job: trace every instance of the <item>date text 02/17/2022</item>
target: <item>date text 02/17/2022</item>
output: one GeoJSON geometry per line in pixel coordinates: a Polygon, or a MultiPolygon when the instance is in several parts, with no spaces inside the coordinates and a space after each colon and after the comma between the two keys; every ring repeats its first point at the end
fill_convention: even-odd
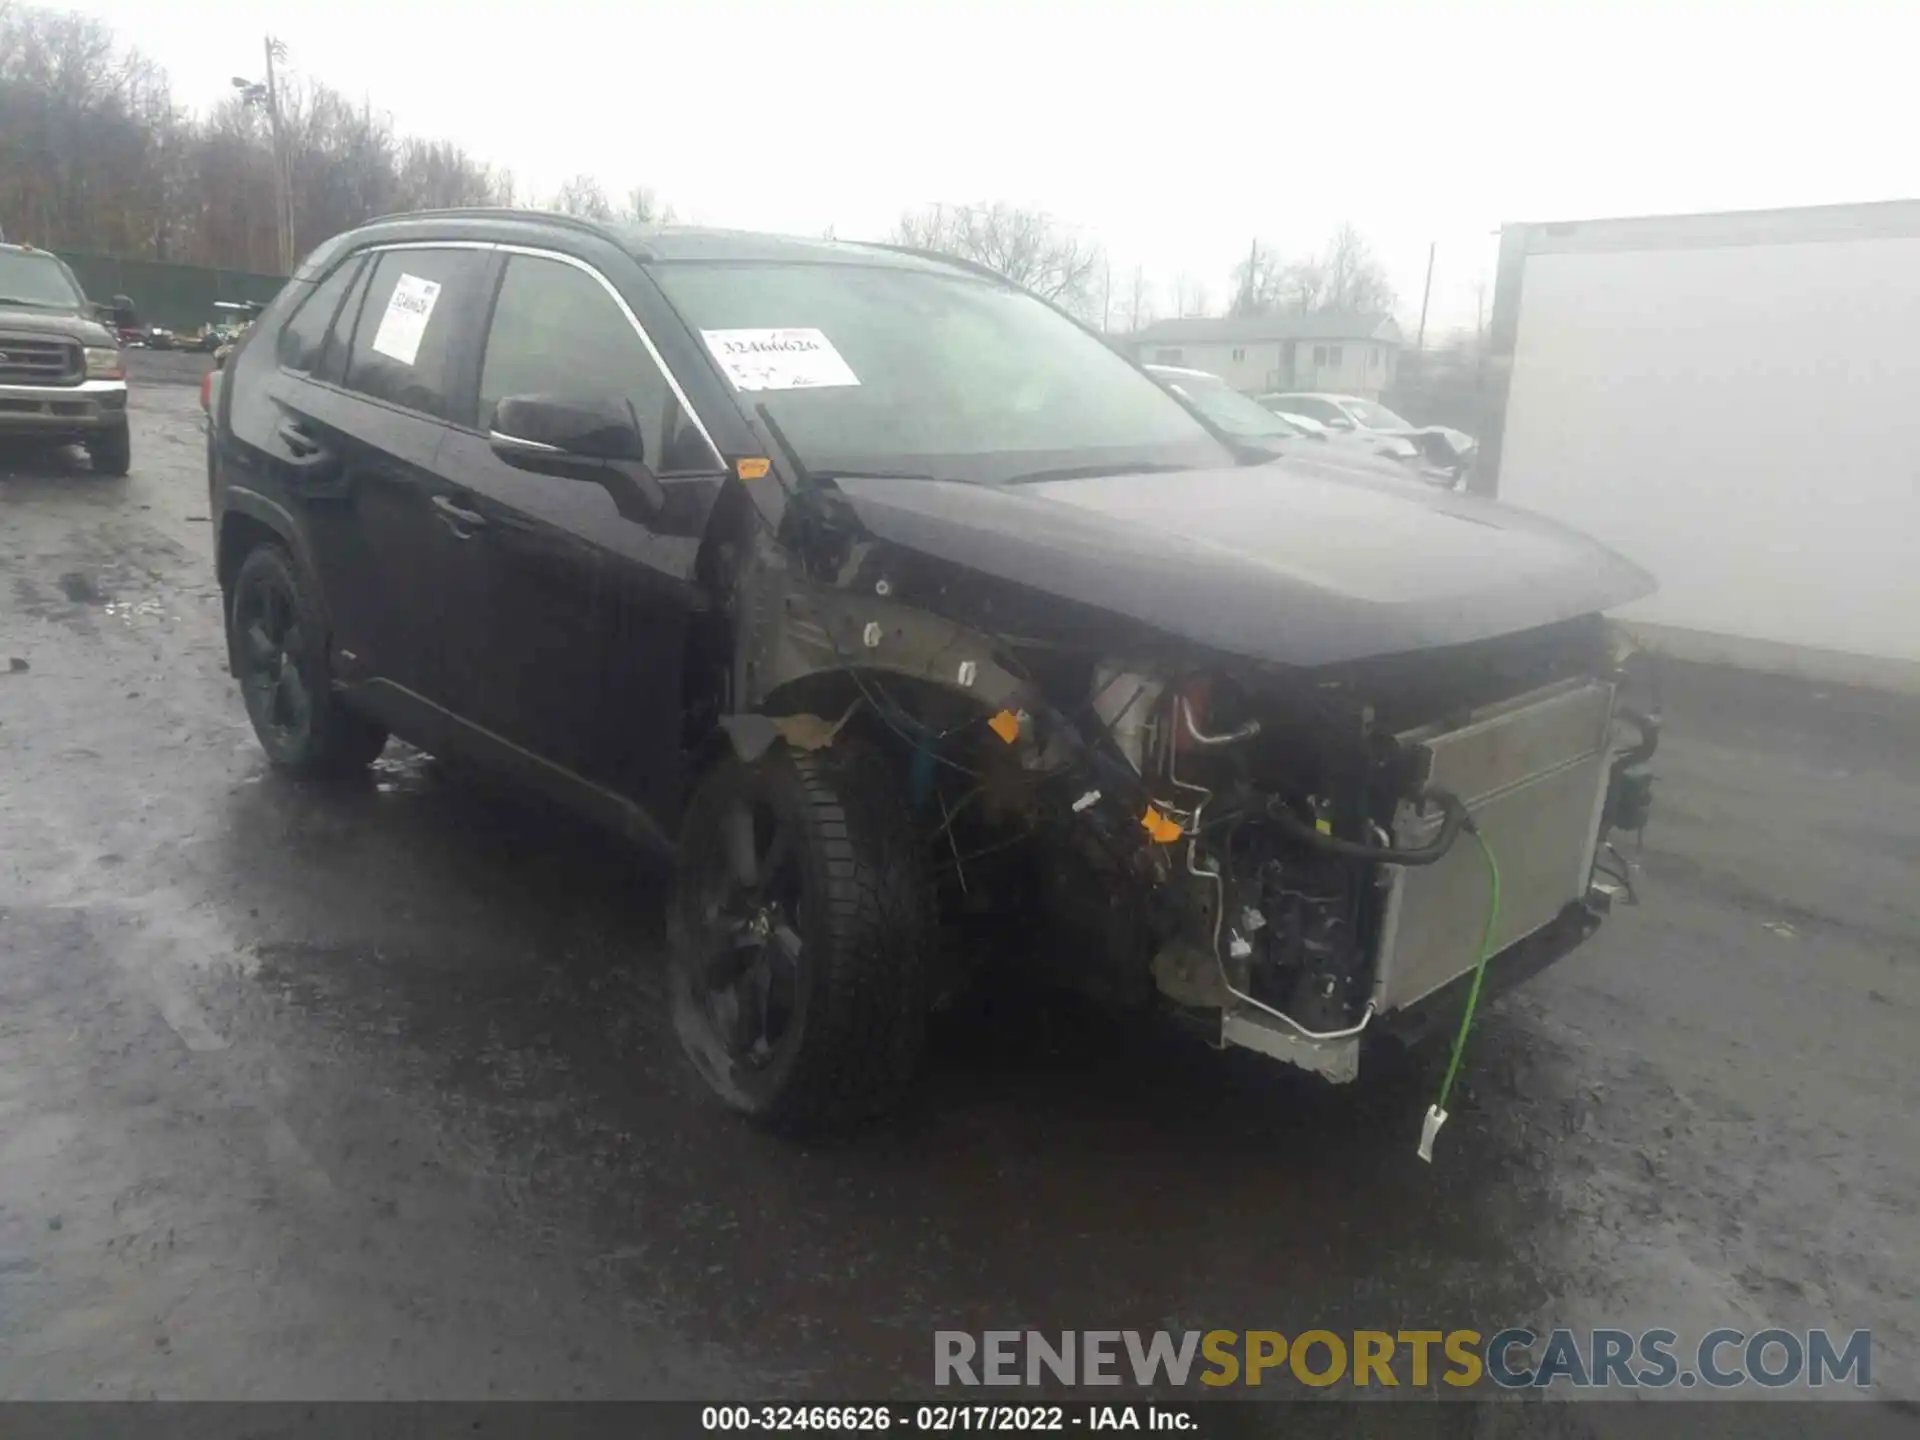
{"type": "Polygon", "coordinates": [[[803,1432],[854,1433],[1053,1432],[1143,1431],[1192,1434],[1199,1429],[1196,1407],[1145,1403],[1055,1405],[1015,1405],[968,1404],[896,1405],[719,1405],[702,1407],[701,1428],[703,1432],[772,1433],[803,1432]]]}

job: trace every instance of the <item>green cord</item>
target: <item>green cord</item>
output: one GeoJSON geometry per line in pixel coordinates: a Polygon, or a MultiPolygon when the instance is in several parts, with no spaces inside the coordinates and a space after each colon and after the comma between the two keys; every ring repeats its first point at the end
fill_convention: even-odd
{"type": "Polygon", "coordinates": [[[1468,831],[1476,843],[1488,870],[1490,897],[1479,959],[1475,969],[1463,1015],[1453,1043],[1450,1060],[1435,1108],[1443,1113],[1462,1060],[1466,1043],[1474,1017],[1487,963],[1491,957],[1501,904],[1501,877],[1497,860],[1477,826],[1471,826],[1468,831]]]}

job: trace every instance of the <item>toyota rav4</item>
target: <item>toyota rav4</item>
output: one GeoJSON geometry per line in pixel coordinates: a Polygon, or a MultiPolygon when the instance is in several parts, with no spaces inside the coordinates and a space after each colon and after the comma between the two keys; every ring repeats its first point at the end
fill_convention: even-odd
{"type": "Polygon", "coordinates": [[[1528,975],[1592,934],[1607,901],[1607,831],[1644,823],[1653,722],[1618,705],[1615,642],[1601,611],[1649,591],[1648,576],[1580,535],[1494,503],[1326,463],[1308,442],[1248,449],[1062,312],[981,268],[895,248],[687,229],[631,231],[558,216],[477,210],[385,219],[314,251],[234,352],[213,392],[209,462],[232,668],[269,759],[301,776],[366,766],[390,735],[506,772],[676,861],[669,988],[675,1027],[693,1063],[727,1103],[770,1124],[824,1125],[872,1113],[912,1074],[929,1011],[964,985],[988,944],[951,939],[1016,932],[1022,963],[1122,1005],[1160,1008],[1206,1034],[1344,1082],[1370,1030],[1463,1029],[1481,990],[1528,975]]]}

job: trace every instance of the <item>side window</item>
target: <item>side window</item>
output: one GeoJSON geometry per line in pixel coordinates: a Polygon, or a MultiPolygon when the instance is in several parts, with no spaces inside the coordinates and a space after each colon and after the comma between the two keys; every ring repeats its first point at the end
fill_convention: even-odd
{"type": "Polygon", "coordinates": [[[486,257],[480,252],[467,250],[395,249],[376,255],[352,338],[344,382],[348,388],[377,399],[435,416],[447,416],[456,337],[462,316],[475,306],[486,257]]]}
{"type": "Polygon", "coordinates": [[[370,277],[376,267],[371,260],[362,256],[344,304],[339,309],[327,334],[319,361],[312,373],[314,377],[338,384],[344,376],[347,357],[370,277]]]}
{"type": "Polygon", "coordinates": [[[679,402],[633,324],[596,276],[563,261],[514,254],[508,260],[493,313],[479,384],[478,426],[488,430],[498,401],[511,395],[544,394],[581,398],[616,394],[630,400],[638,417],[646,462],[658,473],[714,470],[716,459],[679,402]]]}
{"type": "Polygon", "coordinates": [[[300,372],[311,372],[318,366],[326,338],[342,299],[361,267],[361,257],[353,257],[337,267],[309,291],[280,331],[276,349],[278,364],[300,372]]]}

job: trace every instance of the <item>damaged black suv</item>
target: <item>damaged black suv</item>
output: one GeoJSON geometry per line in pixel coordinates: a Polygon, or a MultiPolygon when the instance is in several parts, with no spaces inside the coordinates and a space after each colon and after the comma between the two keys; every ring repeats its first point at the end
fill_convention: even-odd
{"type": "Polygon", "coordinates": [[[1467,996],[1565,954],[1599,923],[1607,828],[1643,822],[1652,725],[1617,706],[1614,640],[1599,611],[1649,591],[1649,577],[1600,547],[1534,516],[1299,453],[1248,452],[1072,319],[987,271],[888,247],[683,229],[637,232],[551,215],[476,210],[387,219],[331,240],[310,256],[232,356],[212,392],[209,460],[232,669],[270,759],[296,774],[339,772],[371,762],[389,735],[499,768],[677,860],[671,991],[676,1031],[710,1086],[741,1112],[787,1127],[839,1122],[882,1108],[911,1076],[928,1012],[965,982],[980,946],[946,943],[959,922],[1009,916],[1048,940],[1029,963],[1119,1004],[1166,1009],[1207,1034],[1342,1081],[1353,1077],[1364,1031],[1459,1021],[1467,996]]]}

